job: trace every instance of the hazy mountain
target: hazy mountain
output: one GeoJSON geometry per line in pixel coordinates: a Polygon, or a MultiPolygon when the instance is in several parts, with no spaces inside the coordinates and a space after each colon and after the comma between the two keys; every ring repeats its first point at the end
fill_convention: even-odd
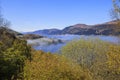
{"type": "Polygon", "coordinates": [[[45,35],[49,35],[64,34],[70,34],[85,35],[119,35],[120,33],[120,27],[116,26],[117,22],[118,21],[112,21],[108,22],[100,24],[93,25],[79,24],[74,25],[70,26],[67,27],[62,30],[56,29],[48,29],[40,30],[32,32],[28,32],[28,33],[44,35],[47,34],[45,35]]]}
{"type": "Polygon", "coordinates": [[[120,27],[116,26],[117,22],[118,21],[109,21],[111,22],[107,22],[102,24],[90,25],[82,24],[78,24],[64,28],[61,32],[63,34],[71,34],[86,35],[119,35],[120,34],[120,30],[117,29],[120,29],[120,27]]]}
{"type": "Polygon", "coordinates": [[[60,32],[63,34],[82,34],[84,32],[85,34],[86,29],[87,29],[91,28],[87,25],[85,24],[75,24],[77,25],[73,25],[65,28],[60,32]]]}
{"type": "Polygon", "coordinates": [[[49,35],[60,34],[61,32],[61,30],[57,29],[46,29],[42,30],[38,30],[33,32],[27,32],[23,34],[34,34],[45,35],[49,35]]]}

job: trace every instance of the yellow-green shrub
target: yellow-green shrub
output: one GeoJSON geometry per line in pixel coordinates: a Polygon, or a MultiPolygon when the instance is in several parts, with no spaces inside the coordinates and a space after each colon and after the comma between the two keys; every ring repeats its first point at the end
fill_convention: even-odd
{"type": "Polygon", "coordinates": [[[100,40],[96,39],[91,39],[87,40],[85,39],[81,39],[79,40],[75,40],[70,42],[65,46],[61,49],[61,51],[62,55],[63,55],[73,61],[78,63],[79,64],[83,67],[91,67],[95,62],[99,60],[99,59],[103,62],[105,61],[105,57],[107,56],[103,55],[108,51],[108,48],[107,48],[110,44],[108,42],[104,42],[100,40]]]}
{"type": "Polygon", "coordinates": [[[62,51],[62,55],[63,55],[69,59],[77,63],[83,68],[88,68],[89,70],[92,74],[91,74],[93,78],[93,80],[120,80],[120,45],[115,44],[111,43],[110,43],[96,39],[92,39],[84,40],[86,39],[82,39],[80,40],[72,41],[62,48],[61,53],[62,51]]]}
{"type": "Polygon", "coordinates": [[[77,64],[73,64],[73,63],[67,60],[63,57],[62,56],[48,53],[44,53],[40,51],[35,51],[33,55],[33,59],[30,63],[30,61],[26,61],[26,65],[24,69],[24,79],[27,80],[91,80],[89,73],[87,70],[85,71],[79,66],[77,64]]]}

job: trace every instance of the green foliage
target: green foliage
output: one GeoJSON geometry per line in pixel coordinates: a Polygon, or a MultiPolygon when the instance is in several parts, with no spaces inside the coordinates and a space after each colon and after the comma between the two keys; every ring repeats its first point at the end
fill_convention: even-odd
{"type": "MultiPolygon", "coordinates": [[[[107,52],[108,48],[107,50],[107,46],[109,46],[109,43],[104,42],[97,39],[96,40],[92,39],[87,40],[83,39],[79,39],[81,40],[75,40],[69,43],[65,46],[63,47],[61,51],[63,55],[70,59],[71,59],[75,62],[79,63],[80,65],[84,67],[84,66],[91,67],[95,62],[96,61],[99,59],[103,58],[104,56],[105,58],[104,53],[107,52]]],[[[104,58],[103,61],[104,63],[104,58]]]]}
{"type": "Polygon", "coordinates": [[[106,42],[96,39],[91,39],[85,40],[87,39],[76,40],[72,41],[62,48],[61,53],[62,51],[62,55],[53,54],[49,53],[45,53],[40,51],[34,51],[34,49],[31,53],[31,48],[28,46],[26,41],[18,39],[12,34],[9,33],[5,31],[0,31],[0,34],[2,34],[0,37],[0,80],[120,80],[120,45],[117,45],[112,43],[106,42]]]}
{"type": "Polygon", "coordinates": [[[96,39],[90,39],[88,40],[82,39],[80,40],[72,41],[62,48],[61,53],[62,51],[62,55],[63,55],[69,59],[77,63],[83,68],[87,68],[92,74],[91,74],[93,78],[93,80],[120,80],[120,51],[120,45],[116,45],[111,43],[106,42],[96,39]]]}
{"type": "Polygon", "coordinates": [[[100,80],[104,79],[102,80],[120,80],[120,46],[118,45],[112,45],[108,46],[109,50],[104,54],[107,56],[106,61],[102,63],[99,61],[92,66],[91,69],[91,70],[94,74],[94,78],[98,78],[99,76],[100,80]]]}
{"type": "Polygon", "coordinates": [[[30,47],[28,46],[27,45],[26,41],[17,39],[14,35],[9,33],[5,31],[0,31],[1,32],[0,41],[0,80],[7,80],[16,79],[21,72],[23,71],[24,63],[26,59],[31,59],[30,47]]]}
{"type": "Polygon", "coordinates": [[[24,79],[27,80],[91,80],[89,73],[86,69],[86,71],[81,68],[81,67],[76,64],[74,64],[71,62],[67,60],[65,60],[67,59],[59,55],[51,54],[49,52],[49,54],[41,52],[42,51],[35,51],[33,54],[33,59],[30,63],[30,61],[26,61],[26,65],[24,69],[24,79]]]}

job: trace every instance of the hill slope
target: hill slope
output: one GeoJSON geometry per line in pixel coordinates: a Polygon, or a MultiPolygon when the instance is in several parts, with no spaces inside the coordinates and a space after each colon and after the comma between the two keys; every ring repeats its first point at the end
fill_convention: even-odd
{"type": "Polygon", "coordinates": [[[28,32],[24,34],[32,34],[30,33],[35,34],[46,35],[50,34],[48,35],[60,34],[61,32],[61,30],[57,29],[46,29],[42,30],[38,30],[33,32],[28,32]]]}
{"type": "Polygon", "coordinates": [[[100,24],[93,25],[79,24],[74,25],[70,26],[67,27],[62,30],[56,29],[50,29],[40,30],[32,32],[28,32],[25,34],[32,34],[30,33],[35,34],[46,35],[50,35],[65,34],[70,34],[85,35],[120,35],[120,27],[115,25],[117,24],[117,21],[111,21],[109,22],[108,22],[100,24]]]}
{"type": "Polygon", "coordinates": [[[66,28],[62,30],[62,34],[71,34],[86,35],[119,35],[120,34],[120,30],[116,31],[115,30],[119,28],[115,28],[118,26],[116,26],[117,22],[116,21],[112,21],[110,22],[109,22],[101,24],[93,25],[79,24],[67,27],[66,28]]]}

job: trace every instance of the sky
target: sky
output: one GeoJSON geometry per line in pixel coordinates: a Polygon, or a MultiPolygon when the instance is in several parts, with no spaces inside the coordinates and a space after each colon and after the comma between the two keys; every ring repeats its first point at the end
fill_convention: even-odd
{"type": "Polygon", "coordinates": [[[110,10],[112,7],[112,0],[0,0],[0,4],[2,8],[1,9],[4,18],[5,18],[11,22],[11,24],[10,28],[11,28],[14,30],[21,32],[36,31],[34,30],[46,29],[55,28],[62,29],[68,26],[80,23],[85,24],[91,25],[98,24],[106,22],[111,21],[110,14],[110,10]]]}

